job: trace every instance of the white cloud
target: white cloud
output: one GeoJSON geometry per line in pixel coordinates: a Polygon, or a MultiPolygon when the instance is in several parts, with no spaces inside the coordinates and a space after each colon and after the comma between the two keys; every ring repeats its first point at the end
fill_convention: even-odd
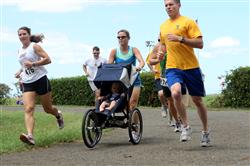
{"type": "Polygon", "coordinates": [[[80,42],[74,41],[68,38],[65,34],[61,33],[57,33],[53,32],[55,33],[47,33],[45,37],[44,42],[42,45],[45,50],[49,55],[54,63],[61,64],[76,64],[82,63],[90,56],[92,56],[91,52],[92,46],[80,42]]]}
{"type": "Polygon", "coordinates": [[[129,4],[138,2],[142,2],[141,1],[135,0],[3,0],[3,5],[7,5],[18,6],[18,8],[22,11],[42,12],[54,12],[52,13],[59,12],[66,12],[79,11],[86,7],[90,5],[115,5],[123,3],[124,4],[129,4]]]}
{"type": "Polygon", "coordinates": [[[208,46],[209,47],[206,47],[202,50],[199,53],[199,55],[205,58],[215,58],[225,56],[235,56],[244,55],[248,54],[249,49],[240,47],[240,41],[230,36],[223,36],[225,37],[221,37],[217,38],[209,43],[208,46]]]}
{"type": "Polygon", "coordinates": [[[210,43],[210,47],[214,48],[223,47],[233,47],[238,46],[240,45],[240,41],[229,36],[224,36],[226,37],[221,37],[214,40],[210,43]]]}
{"type": "Polygon", "coordinates": [[[199,55],[203,57],[208,59],[213,58],[221,57],[226,56],[226,57],[233,56],[244,56],[249,55],[249,49],[245,48],[237,48],[231,47],[233,48],[224,48],[210,49],[206,49],[199,52],[199,55]]]}

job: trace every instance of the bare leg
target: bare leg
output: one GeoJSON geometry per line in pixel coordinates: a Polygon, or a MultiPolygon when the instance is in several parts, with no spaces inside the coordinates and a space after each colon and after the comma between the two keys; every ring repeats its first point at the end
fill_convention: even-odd
{"type": "Polygon", "coordinates": [[[133,87],[132,96],[131,94],[130,101],[130,110],[132,110],[137,107],[137,106],[139,99],[141,88],[139,87],[133,87]]]}
{"type": "Polygon", "coordinates": [[[52,106],[52,101],[51,92],[49,92],[45,94],[40,96],[41,98],[41,102],[44,109],[46,113],[48,113],[54,115],[56,117],[60,116],[59,115],[58,110],[57,108],[52,106]]]}
{"type": "Polygon", "coordinates": [[[163,90],[159,90],[161,91],[158,91],[158,96],[160,101],[162,105],[163,106],[167,108],[168,106],[166,97],[164,95],[163,90]]]}
{"type": "Polygon", "coordinates": [[[103,112],[106,107],[109,106],[109,105],[110,104],[105,101],[103,101],[100,106],[99,108],[100,112],[103,112]]]}
{"type": "Polygon", "coordinates": [[[36,93],[34,92],[26,92],[24,93],[23,94],[24,105],[25,119],[25,123],[28,134],[33,135],[33,131],[35,124],[34,118],[33,113],[34,115],[35,105],[36,93]]]}
{"type": "MultiPolygon", "coordinates": [[[[133,87],[132,96],[131,94],[130,103],[129,107],[130,105],[130,110],[132,110],[136,108],[138,103],[141,89],[140,87],[133,87]]],[[[132,120],[133,122],[131,123],[138,123],[139,119],[138,115],[136,114],[137,115],[133,116],[132,120]]]]}
{"type": "Polygon", "coordinates": [[[95,101],[98,101],[98,97],[99,98],[101,93],[99,89],[98,88],[95,92],[95,101]]]}
{"type": "Polygon", "coordinates": [[[172,116],[173,116],[176,122],[179,122],[178,114],[174,104],[173,98],[171,97],[168,98],[169,111],[171,115],[172,116]]]}
{"type": "Polygon", "coordinates": [[[208,130],[207,114],[207,109],[204,104],[202,100],[202,97],[194,96],[192,96],[192,99],[197,108],[197,111],[203,126],[203,131],[207,132],[208,130]]]}
{"type": "Polygon", "coordinates": [[[111,101],[110,105],[105,109],[112,110],[110,109],[114,108],[115,104],[116,106],[116,101],[111,101]]]}
{"type": "Polygon", "coordinates": [[[187,127],[188,125],[187,115],[184,104],[183,105],[182,99],[181,88],[181,84],[179,83],[175,83],[175,84],[171,86],[171,90],[172,98],[173,98],[175,107],[178,112],[178,114],[179,114],[182,121],[183,127],[187,127]]]}

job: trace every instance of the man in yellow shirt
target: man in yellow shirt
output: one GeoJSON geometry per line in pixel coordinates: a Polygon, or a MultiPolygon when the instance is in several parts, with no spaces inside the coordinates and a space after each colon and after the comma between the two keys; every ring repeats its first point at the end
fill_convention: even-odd
{"type": "MultiPolygon", "coordinates": [[[[162,44],[167,47],[167,51],[168,55],[167,60],[167,69],[166,74],[167,82],[170,88],[176,109],[177,109],[182,121],[183,125],[182,132],[180,137],[180,141],[184,142],[190,140],[192,131],[187,118],[187,114],[184,106],[182,100],[181,88],[184,84],[187,87],[188,91],[191,96],[193,101],[197,108],[199,117],[200,117],[203,127],[201,141],[200,143],[202,147],[210,145],[210,141],[208,128],[207,115],[207,109],[203,103],[202,99],[205,95],[205,90],[202,77],[202,74],[200,70],[198,61],[194,53],[194,48],[203,48],[203,44],[202,35],[197,25],[194,21],[187,17],[181,15],[179,10],[181,6],[180,0],[164,0],[165,8],[168,14],[169,18],[165,22],[161,24],[160,29],[160,39],[162,44]]],[[[156,55],[161,59],[163,55],[159,53],[156,55]]]]}

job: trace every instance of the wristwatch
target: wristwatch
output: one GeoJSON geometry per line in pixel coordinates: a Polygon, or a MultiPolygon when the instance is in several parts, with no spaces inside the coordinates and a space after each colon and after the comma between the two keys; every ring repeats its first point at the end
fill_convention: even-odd
{"type": "Polygon", "coordinates": [[[185,37],[183,36],[181,36],[180,41],[180,43],[184,43],[185,39],[185,37]]]}

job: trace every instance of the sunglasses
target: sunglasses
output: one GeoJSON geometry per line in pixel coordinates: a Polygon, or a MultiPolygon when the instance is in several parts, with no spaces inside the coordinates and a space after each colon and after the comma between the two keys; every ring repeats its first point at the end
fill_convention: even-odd
{"type": "Polygon", "coordinates": [[[123,39],[127,38],[127,36],[118,36],[117,39],[123,39]]]}

